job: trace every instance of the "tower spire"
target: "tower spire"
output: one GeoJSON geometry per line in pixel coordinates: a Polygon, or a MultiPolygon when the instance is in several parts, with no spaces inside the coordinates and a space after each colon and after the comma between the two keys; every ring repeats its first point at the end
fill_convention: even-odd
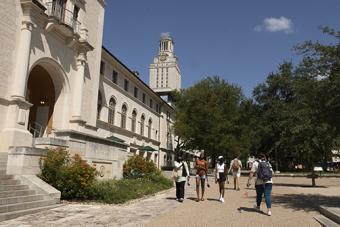
{"type": "Polygon", "coordinates": [[[162,96],[169,96],[172,90],[179,90],[181,87],[181,75],[178,63],[178,60],[174,52],[174,42],[172,38],[168,32],[164,32],[166,33],[162,33],[159,42],[159,53],[154,59],[153,63],[150,64],[149,71],[149,86],[157,93],[162,96]]]}

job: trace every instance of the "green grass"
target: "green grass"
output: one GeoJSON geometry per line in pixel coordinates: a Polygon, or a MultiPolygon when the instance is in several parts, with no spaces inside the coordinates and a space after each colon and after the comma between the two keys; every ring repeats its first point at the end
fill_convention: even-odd
{"type": "Polygon", "coordinates": [[[115,203],[115,204],[127,202],[127,201],[138,198],[164,190],[171,188],[173,184],[171,181],[162,176],[155,175],[147,178],[137,179],[105,180],[97,181],[94,184],[91,189],[91,199],[97,201],[112,204],[110,203],[115,203]]]}

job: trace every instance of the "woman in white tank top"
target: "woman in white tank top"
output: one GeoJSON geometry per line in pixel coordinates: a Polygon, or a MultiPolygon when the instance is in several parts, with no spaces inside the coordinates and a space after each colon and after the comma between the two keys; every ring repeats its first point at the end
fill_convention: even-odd
{"type": "Polygon", "coordinates": [[[223,156],[219,156],[218,159],[218,163],[216,164],[215,173],[215,183],[219,182],[219,190],[220,194],[219,201],[223,203],[224,203],[224,195],[225,189],[224,190],[225,185],[225,182],[227,178],[227,168],[224,162],[223,156]]]}

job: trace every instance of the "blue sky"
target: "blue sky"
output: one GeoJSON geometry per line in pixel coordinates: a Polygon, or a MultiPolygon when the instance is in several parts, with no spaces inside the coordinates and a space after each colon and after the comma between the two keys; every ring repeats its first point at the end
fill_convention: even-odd
{"type": "Polygon", "coordinates": [[[246,96],[250,96],[254,87],[265,80],[266,76],[271,72],[276,70],[277,66],[285,60],[296,62],[301,58],[292,50],[293,46],[306,40],[318,40],[325,43],[336,42],[332,37],[322,35],[317,26],[324,25],[340,30],[340,0],[250,0],[174,0],[170,1],[160,0],[146,0],[142,1],[130,0],[108,0],[106,8],[103,45],[132,70],[139,71],[143,80],[148,83],[149,75],[148,67],[158,52],[158,41],[162,32],[169,32],[175,42],[175,52],[179,59],[182,78],[182,87],[185,88],[208,76],[217,75],[234,84],[241,86],[246,96]]]}

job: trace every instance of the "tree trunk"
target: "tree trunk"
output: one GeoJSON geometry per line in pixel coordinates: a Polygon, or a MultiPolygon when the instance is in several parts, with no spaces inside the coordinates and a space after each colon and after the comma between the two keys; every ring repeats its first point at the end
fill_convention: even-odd
{"type": "Polygon", "coordinates": [[[312,187],[315,187],[316,186],[316,182],[315,181],[316,175],[314,169],[312,171],[312,187]]]}

